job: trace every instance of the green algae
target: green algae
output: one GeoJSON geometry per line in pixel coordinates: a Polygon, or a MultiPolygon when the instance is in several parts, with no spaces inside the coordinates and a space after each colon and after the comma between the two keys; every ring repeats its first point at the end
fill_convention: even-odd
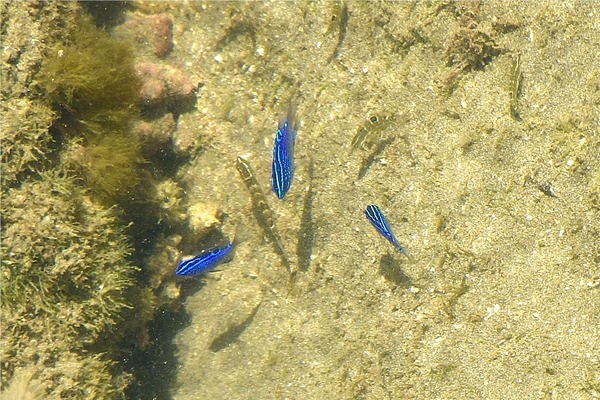
{"type": "Polygon", "coordinates": [[[113,200],[120,198],[125,199],[133,194],[132,192],[139,182],[139,177],[137,170],[142,161],[140,157],[140,142],[137,136],[131,135],[121,135],[117,133],[110,133],[103,135],[93,135],[86,140],[73,143],[64,154],[64,158],[68,163],[78,167],[86,181],[86,185],[94,197],[109,203],[113,200]]]}
{"type": "Polygon", "coordinates": [[[132,121],[137,118],[140,81],[134,69],[133,44],[121,39],[114,38],[104,31],[97,28],[86,19],[82,19],[79,26],[72,34],[67,44],[59,44],[51,49],[36,78],[37,83],[43,88],[47,101],[59,109],[65,111],[89,130],[95,132],[110,128],[118,131],[126,131],[132,121]]]}
{"type": "Polygon", "coordinates": [[[38,6],[29,2],[26,8],[20,2],[3,2],[0,6],[0,30],[2,45],[0,99],[0,128],[2,143],[0,152],[2,165],[1,188],[5,190],[36,171],[46,166],[54,151],[53,138],[48,129],[56,118],[56,113],[50,106],[33,95],[32,86],[33,78],[41,63],[43,55],[55,41],[63,39],[65,30],[58,28],[72,25],[75,17],[76,4],[71,2],[56,2],[45,6],[42,13],[38,6]]]}
{"type": "Polygon", "coordinates": [[[82,18],[78,27],[72,34],[68,42],[58,44],[51,49],[36,78],[36,82],[43,91],[46,101],[61,115],[56,127],[66,141],[75,141],[77,151],[67,152],[63,159],[67,165],[75,165],[81,171],[87,186],[97,198],[109,204],[116,202],[129,195],[139,182],[138,175],[139,167],[142,162],[140,138],[132,132],[132,125],[139,117],[139,98],[140,80],[134,69],[133,47],[131,42],[112,37],[104,31],[97,28],[86,18],[82,18]]]}

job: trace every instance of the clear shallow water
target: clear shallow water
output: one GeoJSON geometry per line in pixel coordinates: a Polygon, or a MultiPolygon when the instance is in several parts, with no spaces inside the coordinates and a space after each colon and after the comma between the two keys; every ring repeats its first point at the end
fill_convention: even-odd
{"type": "Polygon", "coordinates": [[[136,372],[137,380],[129,389],[129,397],[178,398],[529,398],[538,394],[563,398],[592,398],[600,392],[598,279],[600,275],[599,244],[600,149],[598,99],[598,10],[594,3],[546,3],[524,7],[521,3],[462,3],[353,2],[139,3],[121,10],[122,16],[166,14],[173,22],[173,50],[156,63],[174,69],[198,84],[195,101],[173,114],[171,143],[190,158],[175,152],[148,161],[152,165],[171,165],[163,170],[164,219],[147,233],[157,238],[149,248],[138,248],[140,265],[156,283],[156,292],[173,300],[172,309],[158,313],[143,346],[122,359],[126,369],[136,372]],[[210,240],[229,238],[242,226],[244,238],[231,261],[202,279],[170,281],[178,256],[200,250],[191,216],[202,226],[215,223],[223,232],[210,240]],[[295,100],[299,125],[294,183],[283,201],[270,192],[272,146],[278,120],[295,100]],[[264,228],[256,218],[256,206],[235,165],[238,155],[247,160],[269,206],[286,255],[297,272],[293,281],[276,248],[264,238],[264,228]],[[367,204],[379,204],[398,238],[416,259],[412,264],[373,229],[363,213],[367,204]],[[519,54],[523,76],[518,95],[520,121],[511,115],[512,65],[519,54]],[[352,149],[353,138],[364,132],[365,146],[352,149]],[[178,210],[187,216],[184,223],[176,218],[178,210]]]}

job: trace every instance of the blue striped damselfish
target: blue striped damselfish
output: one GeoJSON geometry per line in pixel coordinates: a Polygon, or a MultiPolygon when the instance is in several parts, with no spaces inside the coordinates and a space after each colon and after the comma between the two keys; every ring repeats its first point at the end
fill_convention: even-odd
{"type": "Polygon", "coordinates": [[[271,180],[272,189],[279,199],[283,198],[291,187],[295,167],[294,162],[294,150],[297,131],[297,126],[294,121],[294,106],[292,105],[286,117],[282,118],[279,123],[274,145],[273,150],[272,175],[271,180]]]}
{"type": "Polygon", "coordinates": [[[386,238],[390,242],[401,252],[407,256],[411,262],[415,262],[413,258],[410,254],[398,241],[394,235],[385,217],[377,205],[367,205],[365,212],[367,218],[380,234],[386,238]]]}
{"type": "Polygon", "coordinates": [[[176,276],[193,276],[201,273],[210,271],[223,262],[231,260],[233,254],[234,242],[231,242],[224,246],[217,246],[204,251],[203,251],[194,257],[180,262],[175,272],[176,276]]]}

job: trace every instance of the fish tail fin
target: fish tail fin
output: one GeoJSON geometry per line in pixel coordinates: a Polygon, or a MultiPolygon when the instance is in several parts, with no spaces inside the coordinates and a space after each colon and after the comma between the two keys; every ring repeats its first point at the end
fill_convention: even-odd
{"type": "Polygon", "coordinates": [[[412,255],[408,250],[401,246],[400,249],[400,250],[408,259],[410,263],[411,264],[415,264],[416,262],[415,258],[412,255]]]}
{"type": "Polygon", "coordinates": [[[296,114],[297,106],[298,101],[293,97],[289,102],[288,106],[287,113],[280,117],[279,126],[283,126],[283,123],[287,121],[291,129],[294,134],[293,138],[295,142],[298,126],[298,122],[296,118],[296,114]]]}
{"type": "Polygon", "coordinates": [[[249,239],[249,234],[246,228],[242,222],[239,222],[235,230],[234,236],[232,241],[234,249],[241,243],[249,239]]]}
{"type": "Polygon", "coordinates": [[[230,249],[226,257],[223,262],[224,263],[230,262],[234,257],[237,250],[237,246],[241,243],[247,239],[247,235],[242,223],[238,223],[233,234],[233,238],[229,239],[227,245],[230,249]]]}

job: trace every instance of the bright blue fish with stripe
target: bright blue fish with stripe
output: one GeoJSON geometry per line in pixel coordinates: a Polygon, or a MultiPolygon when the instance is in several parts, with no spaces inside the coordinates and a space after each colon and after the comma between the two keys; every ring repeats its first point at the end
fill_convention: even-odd
{"type": "Polygon", "coordinates": [[[279,123],[273,150],[272,175],[271,179],[272,189],[279,199],[282,199],[290,189],[295,169],[294,160],[294,150],[297,131],[297,126],[294,121],[294,115],[295,107],[292,105],[286,117],[282,118],[279,123]]]}
{"type": "Polygon", "coordinates": [[[377,230],[384,237],[390,242],[401,252],[407,256],[411,262],[414,262],[414,258],[410,254],[398,241],[394,235],[385,217],[377,205],[367,205],[365,212],[367,218],[370,222],[377,230]]]}
{"type": "Polygon", "coordinates": [[[234,249],[239,242],[237,232],[234,239],[234,240],[223,246],[216,246],[201,252],[194,257],[181,261],[178,266],[175,272],[176,276],[193,276],[205,272],[209,272],[222,263],[230,261],[233,257],[234,249]]]}

